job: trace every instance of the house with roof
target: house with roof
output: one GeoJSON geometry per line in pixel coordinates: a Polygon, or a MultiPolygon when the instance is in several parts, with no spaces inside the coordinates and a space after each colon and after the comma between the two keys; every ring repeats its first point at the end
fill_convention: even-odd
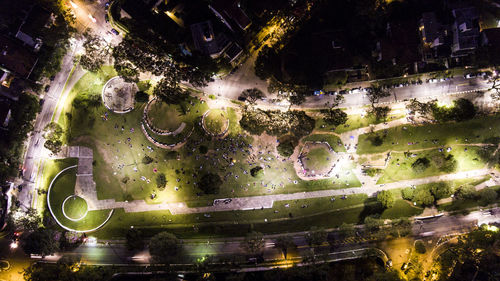
{"type": "Polygon", "coordinates": [[[12,74],[21,78],[28,79],[34,68],[38,60],[35,54],[30,50],[16,41],[5,36],[0,36],[0,69],[8,73],[12,74]]]}
{"type": "Polygon", "coordinates": [[[421,42],[420,43],[420,52],[422,56],[422,61],[427,62],[433,62],[439,59],[449,57],[451,51],[449,46],[449,42],[448,38],[450,33],[447,25],[441,23],[438,19],[435,12],[428,12],[424,13],[419,21],[419,34],[421,42]]]}
{"type": "Polygon", "coordinates": [[[22,21],[15,35],[16,38],[20,40],[25,44],[37,51],[41,48],[42,44],[42,40],[43,36],[42,31],[44,28],[48,28],[50,23],[51,13],[40,6],[34,4],[22,20],[22,21]]]}
{"type": "Polygon", "coordinates": [[[475,7],[468,7],[466,8],[460,8],[452,10],[452,13],[455,19],[452,26],[453,38],[453,42],[451,48],[451,56],[454,57],[466,56],[475,52],[476,48],[478,47],[480,36],[479,19],[479,15],[475,7]]]}
{"type": "Polygon", "coordinates": [[[216,0],[211,4],[209,6],[210,10],[232,31],[235,32],[239,30],[245,30],[251,25],[251,21],[249,18],[241,8],[239,0],[216,0]]]}
{"type": "Polygon", "coordinates": [[[203,54],[211,56],[213,58],[219,58],[222,54],[226,55],[231,62],[241,55],[243,51],[241,47],[234,42],[232,42],[223,32],[219,32],[216,36],[212,24],[210,20],[190,25],[195,49],[199,50],[203,54]]]}

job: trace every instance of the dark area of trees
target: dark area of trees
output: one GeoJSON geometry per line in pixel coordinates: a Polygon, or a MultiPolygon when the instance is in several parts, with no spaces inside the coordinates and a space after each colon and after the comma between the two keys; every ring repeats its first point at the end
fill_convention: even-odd
{"type": "Polygon", "coordinates": [[[408,105],[407,104],[407,109],[411,111],[414,114],[419,113],[421,117],[439,122],[443,122],[454,121],[458,122],[473,119],[476,115],[477,109],[471,101],[467,99],[462,98],[453,101],[453,105],[449,106],[439,106],[436,100],[431,101],[426,103],[417,101],[416,99],[412,99],[408,105]]]}
{"type": "Polygon", "coordinates": [[[85,35],[86,39],[83,44],[85,52],[80,59],[80,65],[85,69],[92,72],[96,72],[108,61],[110,53],[110,48],[104,39],[91,33],[90,31],[86,31],[85,35]]]}
{"type": "Polygon", "coordinates": [[[182,254],[181,241],[174,235],[168,232],[160,232],[151,238],[149,245],[149,250],[152,258],[154,262],[159,263],[164,263],[169,264],[177,261],[182,254]]]}
{"type": "Polygon", "coordinates": [[[255,166],[257,167],[253,167],[250,171],[251,176],[254,177],[260,177],[263,173],[263,168],[260,166],[255,166]]]}
{"type": "Polygon", "coordinates": [[[40,106],[37,98],[26,93],[21,93],[17,102],[11,102],[11,118],[7,130],[0,130],[0,184],[3,184],[8,178],[16,176],[18,174],[22,160],[23,145],[26,138],[33,129],[33,121],[40,109],[40,106]]]}

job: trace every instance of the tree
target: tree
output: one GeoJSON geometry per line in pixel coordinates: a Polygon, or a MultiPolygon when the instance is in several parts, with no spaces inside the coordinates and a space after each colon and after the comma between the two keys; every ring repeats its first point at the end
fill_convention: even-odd
{"type": "Polygon", "coordinates": [[[242,243],[241,245],[243,249],[247,250],[249,253],[253,254],[257,254],[261,252],[265,245],[265,241],[261,232],[252,231],[246,235],[245,239],[242,243]]]}
{"type": "Polygon", "coordinates": [[[475,199],[475,198],[477,195],[477,193],[474,187],[470,185],[463,185],[458,188],[455,193],[456,198],[464,200],[465,199],[475,199]]]}
{"type": "Polygon", "coordinates": [[[402,198],[406,200],[412,200],[414,195],[414,189],[410,187],[409,187],[402,189],[402,198]]]}
{"type": "Polygon", "coordinates": [[[262,176],[263,172],[263,168],[261,166],[257,166],[253,168],[250,171],[251,176],[254,177],[258,177],[262,176]]]}
{"type": "Polygon", "coordinates": [[[420,157],[422,158],[418,158],[411,166],[412,167],[414,172],[418,174],[424,172],[430,165],[430,160],[424,157],[420,157]]]}
{"type": "Polygon", "coordinates": [[[85,48],[85,53],[81,56],[80,60],[80,64],[83,68],[92,72],[97,72],[101,67],[108,59],[110,53],[110,49],[105,40],[100,37],[93,34],[87,31],[84,35],[86,39],[83,44],[84,50],[85,48]]]}
{"type": "Polygon", "coordinates": [[[314,226],[310,228],[310,229],[306,234],[306,240],[310,246],[314,247],[322,245],[323,243],[327,241],[327,237],[328,235],[326,231],[322,228],[319,228],[315,226],[314,226]]]}
{"type": "Polygon", "coordinates": [[[496,201],[498,195],[496,191],[490,188],[485,188],[481,190],[480,189],[479,194],[481,201],[485,204],[490,204],[496,201]]]}
{"type": "Polygon", "coordinates": [[[372,107],[368,112],[368,114],[374,116],[377,121],[383,120],[385,121],[390,111],[390,108],[387,106],[372,106],[372,107]]]}
{"type": "Polygon", "coordinates": [[[137,250],[141,250],[144,248],[145,244],[143,239],[143,235],[141,231],[135,228],[132,228],[127,231],[126,236],[126,241],[127,249],[130,251],[137,250]]]}
{"type": "Polygon", "coordinates": [[[57,154],[61,149],[62,144],[62,140],[61,140],[63,132],[62,128],[58,123],[54,122],[49,122],[44,129],[44,137],[46,140],[44,147],[50,150],[52,153],[57,154]]]}
{"type": "Polygon", "coordinates": [[[43,256],[51,255],[59,250],[59,245],[55,238],[55,233],[50,229],[43,228],[39,228],[33,232],[24,234],[21,238],[21,247],[26,254],[38,254],[43,256]]]}
{"type": "Polygon", "coordinates": [[[240,95],[240,98],[245,99],[249,104],[254,105],[258,99],[259,100],[265,98],[265,97],[264,93],[260,90],[256,88],[250,88],[252,89],[247,89],[243,91],[240,95]]]}
{"type": "Polygon", "coordinates": [[[343,111],[339,109],[331,108],[327,109],[323,109],[320,111],[323,115],[324,122],[329,125],[335,126],[336,127],[338,126],[346,123],[348,119],[347,114],[343,111]]]}
{"type": "Polygon", "coordinates": [[[450,185],[448,183],[444,182],[439,182],[431,185],[430,190],[431,192],[434,196],[436,200],[449,197],[452,193],[452,189],[450,185]]]}
{"type": "Polygon", "coordinates": [[[149,95],[146,93],[142,91],[138,91],[135,95],[135,101],[140,103],[144,103],[149,101],[149,95]]]}
{"type": "Polygon", "coordinates": [[[462,98],[459,99],[454,101],[454,105],[452,111],[452,116],[453,120],[459,122],[472,119],[476,114],[476,109],[474,105],[470,100],[462,98]]]}
{"type": "Polygon", "coordinates": [[[377,201],[381,203],[384,208],[390,208],[394,206],[395,200],[394,196],[392,193],[392,192],[385,190],[381,191],[377,194],[377,201]]]}
{"type": "Polygon", "coordinates": [[[164,173],[159,173],[156,178],[156,184],[157,188],[162,189],[164,189],[167,183],[166,177],[164,173]]]}
{"type": "Polygon", "coordinates": [[[391,95],[390,91],[387,89],[383,89],[382,86],[373,83],[366,94],[372,106],[372,108],[375,108],[375,104],[377,104],[382,98],[387,97],[391,95]]]}
{"type": "Polygon", "coordinates": [[[154,262],[160,263],[164,263],[168,264],[173,262],[177,260],[182,253],[182,249],[179,241],[176,236],[168,232],[160,232],[151,238],[149,245],[149,250],[152,258],[154,262]]]}
{"type": "Polygon", "coordinates": [[[293,237],[286,235],[283,236],[281,236],[276,239],[274,244],[275,248],[276,248],[282,251],[283,255],[286,260],[287,256],[288,249],[297,247],[293,240],[293,237]]]}
{"type": "Polygon", "coordinates": [[[171,104],[179,104],[187,98],[187,94],[180,88],[179,82],[176,77],[172,76],[168,76],[161,79],[155,87],[153,91],[153,95],[159,98],[165,102],[171,104]]]}
{"type": "Polygon", "coordinates": [[[424,206],[429,206],[433,204],[435,200],[434,196],[433,196],[429,190],[424,188],[420,188],[415,191],[413,198],[414,202],[415,202],[419,205],[424,206]]]}
{"type": "Polygon", "coordinates": [[[294,152],[295,147],[297,143],[294,139],[290,138],[288,138],[283,141],[280,141],[280,142],[277,147],[277,150],[280,155],[284,157],[290,157],[294,152]]]}
{"type": "Polygon", "coordinates": [[[30,232],[37,230],[41,226],[42,220],[36,209],[32,208],[27,209],[25,213],[21,208],[17,208],[17,209],[9,213],[9,219],[13,224],[15,229],[30,232]]]}
{"type": "Polygon", "coordinates": [[[222,183],[222,181],[219,175],[211,173],[208,173],[201,177],[198,187],[206,194],[218,194],[219,192],[220,186],[222,183]]]}

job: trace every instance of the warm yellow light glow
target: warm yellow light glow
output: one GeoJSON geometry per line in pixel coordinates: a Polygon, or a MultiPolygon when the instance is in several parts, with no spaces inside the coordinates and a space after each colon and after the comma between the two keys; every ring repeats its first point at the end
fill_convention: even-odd
{"type": "Polygon", "coordinates": [[[72,7],[76,9],[79,8],[78,5],[71,1],[69,2],[72,7]]]}

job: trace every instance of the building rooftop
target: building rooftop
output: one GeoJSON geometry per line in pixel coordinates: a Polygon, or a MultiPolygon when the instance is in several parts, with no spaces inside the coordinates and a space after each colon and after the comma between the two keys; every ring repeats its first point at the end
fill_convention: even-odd
{"type": "Polygon", "coordinates": [[[469,7],[467,8],[455,9],[451,11],[455,19],[453,26],[453,44],[452,49],[453,53],[460,55],[465,51],[466,52],[473,50],[478,46],[479,34],[479,16],[476,9],[473,7],[469,7]]]}
{"type": "Polygon", "coordinates": [[[37,62],[37,59],[33,52],[32,52],[25,47],[15,41],[14,40],[4,36],[0,36],[0,66],[8,71],[12,72],[19,76],[23,78],[28,78],[37,62]]]}
{"type": "Polygon", "coordinates": [[[219,56],[224,50],[231,42],[224,33],[220,33],[216,36],[214,33],[212,23],[208,21],[203,22],[197,23],[190,26],[195,48],[201,51],[203,53],[215,57],[219,56]]]}
{"type": "Polygon", "coordinates": [[[212,10],[230,29],[234,31],[232,27],[233,23],[243,30],[247,29],[250,25],[251,21],[248,17],[240,7],[239,0],[216,0],[209,6],[212,10]]]}

